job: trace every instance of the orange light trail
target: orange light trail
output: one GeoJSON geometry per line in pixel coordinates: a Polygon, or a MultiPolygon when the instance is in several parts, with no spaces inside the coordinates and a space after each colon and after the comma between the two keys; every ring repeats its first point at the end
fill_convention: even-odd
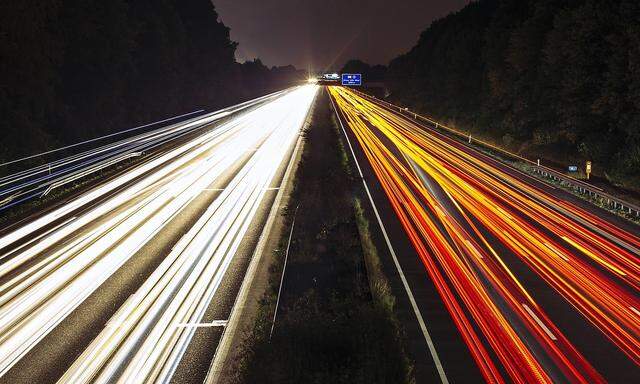
{"type": "Polygon", "coordinates": [[[559,375],[570,382],[595,383],[605,380],[559,329],[509,268],[507,263],[491,245],[491,240],[480,229],[480,225],[597,328],[636,364],[640,366],[640,327],[638,291],[640,287],[640,239],[603,219],[556,197],[527,181],[527,176],[501,166],[493,159],[434,132],[426,130],[345,88],[329,87],[331,96],[361,147],[402,225],[485,379],[489,382],[555,382],[559,375]],[[542,352],[553,364],[541,363],[542,352]],[[498,361],[493,360],[485,344],[491,348],[498,361]],[[432,189],[435,185],[443,191],[440,195],[432,189]],[[503,378],[499,365],[509,375],[503,378]]]}

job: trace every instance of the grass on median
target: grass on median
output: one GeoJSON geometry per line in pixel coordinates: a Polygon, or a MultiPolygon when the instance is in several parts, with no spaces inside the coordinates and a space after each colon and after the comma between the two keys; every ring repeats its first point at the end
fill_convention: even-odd
{"type": "MultiPolygon", "coordinates": [[[[296,175],[290,205],[298,208],[281,301],[273,337],[269,336],[289,230],[284,231],[270,276],[270,288],[261,300],[259,313],[253,329],[246,337],[233,382],[242,383],[409,383],[414,381],[411,364],[405,353],[402,331],[393,313],[394,299],[382,271],[378,254],[370,234],[366,213],[357,199],[361,186],[353,176],[327,99],[319,96],[310,128],[305,132],[306,143],[296,175]]],[[[285,225],[290,228],[294,208],[288,208],[285,225]]]]}

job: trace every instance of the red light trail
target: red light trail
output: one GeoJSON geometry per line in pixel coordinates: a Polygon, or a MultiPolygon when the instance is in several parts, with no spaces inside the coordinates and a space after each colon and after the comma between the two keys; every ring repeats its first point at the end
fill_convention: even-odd
{"type": "Polygon", "coordinates": [[[606,381],[564,334],[513,272],[506,255],[495,247],[496,242],[511,253],[600,331],[636,365],[640,365],[640,301],[637,296],[640,285],[640,239],[604,220],[525,181],[526,177],[498,165],[496,161],[461,144],[424,129],[345,88],[329,87],[330,93],[351,131],[359,143],[405,231],[439,293],[456,326],[487,382],[555,382],[560,379],[572,382],[596,383],[606,381]]]}

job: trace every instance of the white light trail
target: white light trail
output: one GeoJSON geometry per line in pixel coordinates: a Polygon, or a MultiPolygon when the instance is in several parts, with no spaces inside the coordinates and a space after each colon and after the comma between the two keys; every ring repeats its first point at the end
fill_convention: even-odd
{"type": "Polygon", "coordinates": [[[0,376],[9,369],[175,217],[186,206],[231,167],[253,150],[249,159],[197,222],[178,243],[138,291],[117,312],[104,330],[63,377],[62,382],[113,382],[118,376],[124,381],[168,381],[196,328],[178,328],[177,323],[199,323],[257,209],[289,147],[299,132],[313,100],[317,86],[304,86],[284,94],[228,121],[215,130],[203,135],[96,188],[54,211],[0,239],[0,250],[30,236],[107,193],[119,189],[117,193],[51,230],[43,237],[0,256],[0,327],[0,376]]]}

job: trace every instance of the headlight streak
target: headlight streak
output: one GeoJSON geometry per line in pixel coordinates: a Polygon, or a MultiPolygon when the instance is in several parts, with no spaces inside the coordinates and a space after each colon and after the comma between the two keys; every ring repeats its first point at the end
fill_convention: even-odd
{"type": "MultiPolygon", "coordinates": [[[[284,150],[298,133],[316,92],[316,86],[305,86],[283,94],[250,111],[233,118],[213,131],[196,138],[106,183],[0,239],[0,249],[8,250],[0,259],[4,261],[0,268],[0,377],[169,222],[186,206],[233,164],[251,153],[249,162],[214,202],[208,213],[213,209],[216,213],[198,238],[199,247],[189,249],[181,260],[197,260],[201,267],[209,265],[206,270],[215,284],[205,287],[201,276],[198,287],[201,293],[190,299],[189,304],[172,302],[172,293],[195,294],[180,284],[194,280],[196,264],[181,270],[184,278],[171,281],[173,292],[163,292],[164,304],[153,303],[148,311],[158,311],[169,306],[182,305],[189,309],[183,320],[199,317],[209,302],[270,181],[285,154],[284,150]],[[54,225],[61,218],[93,201],[104,193],[124,187],[121,191],[70,220],[54,225]],[[10,245],[47,226],[55,226],[35,241],[28,241],[9,251],[10,245]],[[225,237],[218,240],[217,248],[211,248],[206,234],[225,237]]],[[[168,259],[185,246],[194,247],[183,238],[175,247],[168,259]]],[[[191,330],[184,330],[185,334],[180,336],[180,348],[186,348],[191,330]]],[[[181,354],[174,351],[167,366],[176,365],[181,354]]],[[[117,326],[116,337],[126,337],[130,331],[117,326]]],[[[166,348],[161,344],[146,346],[147,351],[166,348]]],[[[173,336],[161,340],[169,342],[173,336]]],[[[132,308],[140,314],[142,309],[132,308]]],[[[127,313],[124,308],[117,313],[127,313]]],[[[165,372],[170,377],[171,368],[165,372]]]]}
{"type": "MultiPolygon", "coordinates": [[[[39,166],[9,175],[0,178],[0,211],[31,198],[47,192],[52,186],[61,185],[66,181],[73,180],[85,176],[119,161],[134,155],[150,152],[160,146],[194,132],[204,126],[229,115],[275,98],[290,90],[284,90],[217,111],[189,119],[185,121],[128,138],[39,166]]],[[[106,135],[103,139],[113,135],[106,135]]]]}
{"type": "Polygon", "coordinates": [[[195,225],[179,242],[170,254],[103,331],[85,351],[59,382],[77,383],[82,382],[168,382],[195,331],[191,328],[179,327],[180,324],[200,322],[206,308],[216,290],[264,195],[285,153],[282,149],[289,147],[297,135],[313,99],[316,87],[309,87],[302,90],[278,115],[286,117],[288,108],[292,110],[284,122],[271,118],[271,124],[276,124],[269,137],[195,225]]]}
{"type": "Polygon", "coordinates": [[[485,378],[492,383],[504,380],[475,332],[473,323],[479,328],[512,380],[518,382],[551,382],[559,374],[571,382],[603,382],[602,378],[553,323],[513,274],[476,226],[472,216],[579,311],[636,363],[640,364],[640,336],[637,293],[639,278],[638,238],[565,201],[561,201],[497,168],[490,159],[414,126],[409,122],[346,89],[330,87],[331,93],[370,162],[393,207],[485,378]],[[441,201],[435,198],[422,171],[442,189],[456,212],[451,216],[441,201]],[[407,158],[403,164],[377,136],[384,136],[407,158]],[[541,351],[552,361],[554,366],[539,365],[541,351]],[[460,297],[473,322],[466,315],[456,296],[460,297]],[[529,220],[547,228],[547,233],[530,224],[529,220]],[[494,302],[504,302],[508,307],[495,306],[494,302]]]}

